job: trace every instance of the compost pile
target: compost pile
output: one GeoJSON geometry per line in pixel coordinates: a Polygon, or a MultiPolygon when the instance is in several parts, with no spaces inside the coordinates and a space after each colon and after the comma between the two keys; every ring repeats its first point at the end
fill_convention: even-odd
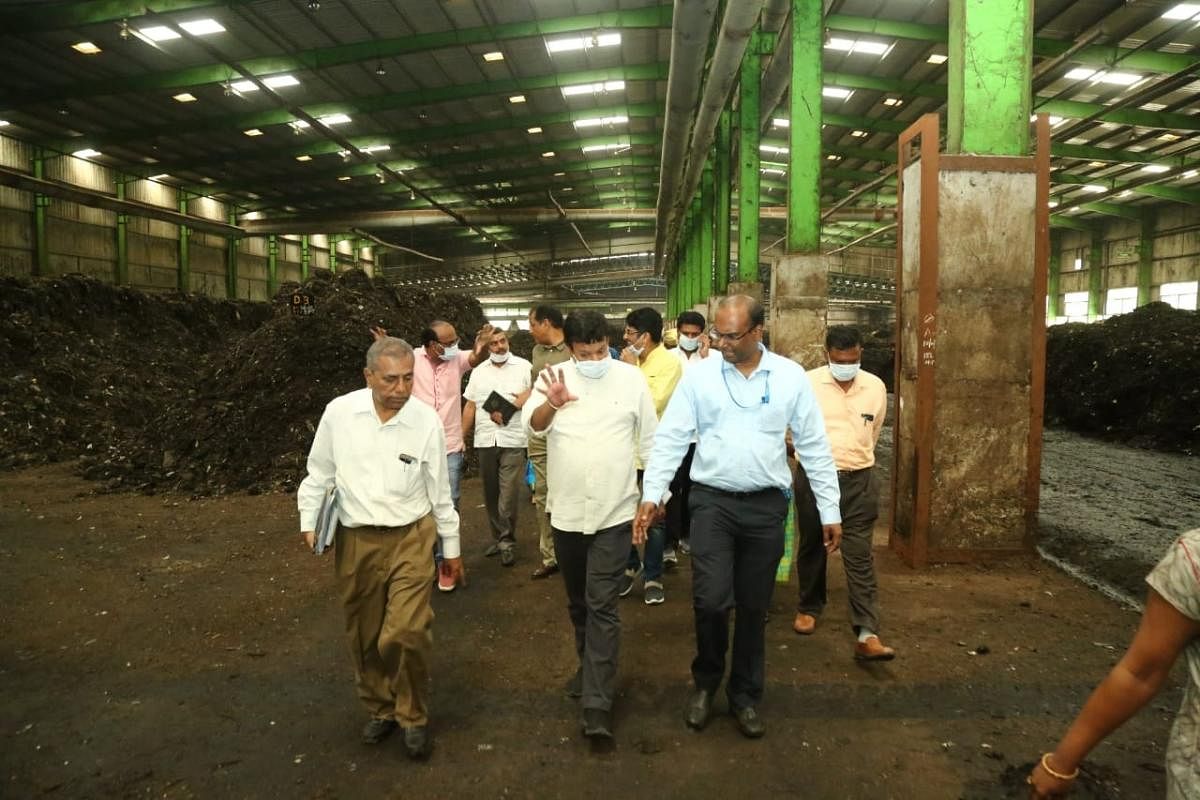
{"type": "Polygon", "coordinates": [[[1048,330],[1047,340],[1045,422],[1136,446],[1195,454],[1200,452],[1200,333],[1200,312],[1181,310],[1156,302],[1096,324],[1073,323],[1054,326],[1048,330]]]}
{"type": "Polygon", "coordinates": [[[104,449],[106,443],[128,435],[173,400],[186,395],[191,384],[211,360],[270,316],[270,308],[262,303],[234,302],[178,293],[151,295],[77,275],[32,282],[9,278],[0,278],[0,467],[7,468],[61,460],[104,449]]]}
{"type": "Polygon", "coordinates": [[[169,489],[204,494],[243,491],[293,490],[304,475],[307,454],[324,406],[336,396],[364,386],[362,371],[365,351],[371,342],[370,327],[380,326],[414,344],[431,319],[443,319],[453,324],[468,344],[485,321],[479,303],[471,297],[400,290],[357,271],[332,275],[321,270],[303,285],[285,284],[275,297],[270,319],[214,360],[189,390],[165,405],[136,435],[117,440],[85,460],[84,474],[114,487],[150,491],[169,489]],[[296,292],[307,299],[311,313],[297,313],[296,292]]]}

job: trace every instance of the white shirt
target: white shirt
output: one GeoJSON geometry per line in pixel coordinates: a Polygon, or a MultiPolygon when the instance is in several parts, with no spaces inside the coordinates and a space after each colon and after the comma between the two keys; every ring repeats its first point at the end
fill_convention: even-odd
{"type": "Polygon", "coordinates": [[[655,408],[646,381],[637,367],[615,360],[604,377],[596,380],[582,377],[573,360],[560,365],[568,391],[579,398],[562,406],[544,432],[533,431],[531,421],[535,410],[547,400],[542,385],[537,385],[525,407],[523,426],[532,438],[547,439],[547,507],[554,529],[591,534],[634,519],[639,497],[634,459],[648,459],[657,423],[655,408]]]}
{"type": "Polygon", "coordinates": [[[682,348],[677,346],[672,351],[682,364],[685,371],[709,358],[715,356],[720,357],[720,352],[712,348],[709,349],[706,355],[702,357],[698,348],[690,354],[682,348]]]}
{"type": "Polygon", "coordinates": [[[307,461],[308,473],[296,492],[301,531],[313,531],[326,488],[335,483],[338,489],[340,524],[350,527],[365,526],[399,527],[413,523],[432,512],[446,559],[460,557],[459,520],[451,499],[443,427],[436,411],[412,397],[386,424],[379,421],[369,387],[337,397],[327,405],[321,419],[307,461]]]}
{"type": "Polygon", "coordinates": [[[474,402],[476,406],[474,447],[489,447],[524,448],[528,442],[521,421],[523,412],[519,409],[505,426],[497,426],[482,406],[493,390],[510,402],[531,387],[531,362],[510,353],[509,360],[500,366],[489,360],[472,371],[464,395],[466,400],[474,402]]]}

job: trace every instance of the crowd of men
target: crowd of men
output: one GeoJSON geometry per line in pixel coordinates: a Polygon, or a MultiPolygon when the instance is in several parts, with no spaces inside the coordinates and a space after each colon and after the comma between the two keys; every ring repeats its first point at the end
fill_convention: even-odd
{"type": "Polygon", "coordinates": [[[400,727],[410,756],[423,759],[430,752],[427,703],[432,587],[451,592],[464,582],[457,508],[465,449],[470,443],[477,453],[490,535],[485,554],[512,568],[520,540],[537,541],[536,581],[561,573],[579,663],[565,690],[580,702],[582,733],[595,740],[610,739],[620,642],[619,598],[631,594],[640,580],[643,600],[652,607],[666,601],[663,572],[690,555],[695,636],[693,689],[683,713],[687,727],[703,730],[722,682],[735,725],[748,738],[762,737],[767,614],[785,544],[785,522],[794,503],[800,595],[793,629],[811,635],[825,604],[826,557],[841,547],[848,586],[857,660],[887,660],[895,652],[882,644],[871,543],[878,499],[873,453],[887,405],[882,381],[860,369],[861,342],[854,328],[831,327],[826,342],[828,365],[809,372],[763,346],[764,308],[747,295],[720,300],[711,328],[701,314],[688,310],[675,319],[675,348],[667,349],[662,316],[651,307],[634,310],[625,319],[622,350],[616,351],[601,313],[538,306],[529,312],[529,329],[536,343],[530,362],[513,354],[506,333],[487,325],[478,332],[470,352],[459,351],[459,333],[446,321],[432,321],[417,349],[377,328],[364,365],[365,388],[332,400],[320,421],[298,497],[301,529],[310,548],[327,490],[336,487],[338,521],[334,560],[359,695],[371,715],[361,738],[373,744],[400,727]],[[521,499],[528,461],[533,473],[533,524],[521,530],[521,499]]]}

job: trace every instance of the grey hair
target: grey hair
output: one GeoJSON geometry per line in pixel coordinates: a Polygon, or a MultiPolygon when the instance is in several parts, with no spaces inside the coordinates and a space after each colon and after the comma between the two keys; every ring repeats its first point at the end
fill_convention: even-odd
{"type": "Polygon", "coordinates": [[[366,368],[373,370],[377,367],[380,358],[386,356],[398,358],[414,357],[414,349],[404,340],[396,337],[386,336],[377,340],[371,345],[366,354],[366,368]]]}
{"type": "Polygon", "coordinates": [[[752,327],[763,325],[765,321],[765,310],[761,302],[748,295],[742,294],[724,296],[718,303],[718,308],[739,307],[745,309],[752,327]]]}

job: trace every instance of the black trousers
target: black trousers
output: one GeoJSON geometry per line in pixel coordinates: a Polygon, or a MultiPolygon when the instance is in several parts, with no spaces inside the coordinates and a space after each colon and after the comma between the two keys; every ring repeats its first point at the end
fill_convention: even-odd
{"type": "Polygon", "coordinates": [[[736,609],[731,668],[726,693],[733,709],[757,705],[762,697],[765,678],[765,621],[774,588],[776,570],[784,550],[784,527],[788,509],[788,498],[776,488],[738,495],[722,492],[701,484],[693,484],[690,496],[693,596],[697,652],[691,668],[696,688],[715,693],[724,677],[730,611],[736,609]]]}
{"type": "Polygon", "coordinates": [[[676,548],[680,541],[689,540],[690,514],[688,504],[692,483],[690,477],[690,470],[695,453],[696,443],[691,443],[669,487],[672,496],[665,507],[666,545],[670,548],[676,548]]]}

